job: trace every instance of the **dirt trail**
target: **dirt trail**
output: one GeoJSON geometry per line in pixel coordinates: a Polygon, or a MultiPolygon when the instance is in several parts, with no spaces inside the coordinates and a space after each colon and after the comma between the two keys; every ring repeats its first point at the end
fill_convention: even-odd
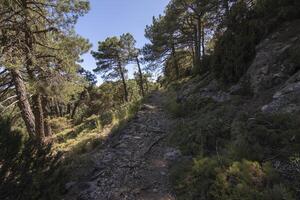
{"type": "Polygon", "coordinates": [[[175,198],[170,189],[170,185],[168,179],[168,166],[180,156],[180,152],[175,149],[169,148],[165,145],[165,140],[167,136],[167,129],[170,123],[168,116],[161,108],[162,98],[160,92],[155,92],[150,96],[148,100],[137,114],[124,129],[109,139],[104,147],[96,154],[97,166],[91,175],[82,182],[70,184],[70,188],[66,200],[144,200],[174,200],[175,198]]]}

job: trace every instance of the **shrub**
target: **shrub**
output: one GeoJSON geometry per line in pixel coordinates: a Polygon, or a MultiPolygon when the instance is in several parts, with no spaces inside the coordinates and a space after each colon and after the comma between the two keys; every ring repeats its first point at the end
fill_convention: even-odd
{"type": "Polygon", "coordinates": [[[214,157],[209,158],[195,158],[192,164],[186,163],[173,170],[171,175],[172,179],[171,179],[177,194],[178,200],[197,200],[199,199],[208,200],[272,200],[276,199],[280,200],[284,199],[291,200],[295,198],[292,192],[280,182],[279,176],[268,162],[262,165],[257,162],[255,162],[244,160],[240,162],[235,162],[229,163],[214,157]]]}
{"type": "Polygon", "coordinates": [[[111,112],[106,112],[100,115],[100,119],[102,126],[105,126],[111,124],[113,121],[113,113],[111,112]]]}
{"type": "Polygon", "coordinates": [[[298,134],[300,130],[299,117],[291,115],[283,114],[272,115],[264,114],[258,114],[252,118],[247,115],[243,115],[237,120],[233,124],[232,132],[233,140],[233,148],[231,152],[235,159],[242,159],[242,158],[262,161],[266,159],[272,158],[285,159],[291,156],[295,153],[300,151],[300,135],[298,134]]]}
{"type": "Polygon", "coordinates": [[[60,132],[71,127],[71,123],[70,122],[67,118],[63,117],[57,117],[59,118],[54,118],[49,121],[50,125],[52,130],[55,134],[60,132]]]}
{"type": "Polygon", "coordinates": [[[44,144],[35,140],[24,138],[20,132],[11,129],[11,123],[9,119],[1,119],[0,122],[0,186],[0,199],[10,200],[19,199],[30,199],[34,200],[49,199],[57,199],[60,184],[64,176],[60,176],[56,170],[59,165],[59,160],[60,156],[52,154],[51,149],[51,145],[44,144]]]}
{"type": "Polygon", "coordinates": [[[211,199],[234,200],[236,199],[249,200],[283,199],[287,199],[290,200],[294,199],[292,194],[286,188],[281,186],[279,181],[278,176],[270,164],[267,163],[261,166],[258,162],[253,162],[245,160],[240,162],[236,162],[232,163],[229,167],[218,172],[213,188],[210,192],[211,196],[211,199]]]}
{"type": "Polygon", "coordinates": [[[183,163],[174,168],[173,169],[171,175],[171,180],[177,194],[178,198],[183,200],[187,199],[191,200],[204,199],[209,199],[209,192],[214,183],[219,166],[220,166],[217,160],[213,158],[199,158],[201,159],[196,159],[192,162],[183,163]]]}
{"type": "Polygon", "coordinates": [[[238,1],[231,9],[229,15],[225,21],[224,24],[227,28],[216,43],[212,57],[212,68],[214,73],[217,78],[225,83],[236,83],[245,73],[249,67],[255,55],[255,46],[277,27],[284,22],[300,18],[300,4],[298,0],[257,0],[252,8],[248,8],[246,1],[238,1]]]}

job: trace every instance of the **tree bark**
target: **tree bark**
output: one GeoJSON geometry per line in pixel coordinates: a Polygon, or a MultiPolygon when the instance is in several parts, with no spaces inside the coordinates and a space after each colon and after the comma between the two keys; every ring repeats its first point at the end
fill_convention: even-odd
{"type": "Polygon", "coordinates": [[[202,42],[201,40],[202,50],[202,61],[205,57],[205,29],[203,21],[201,23],[201,38],[202,42]]]}
{"type": "Polygon", "coordinates": [[[196,68],[197,73],[200,69],[201,57],[201,29],[200,31],[201,27],[201,22],[200,18],[198,18],[195,26],[195,31],[194,35],[195,39],[194,38],[195,42],[194,40],[195,46],[195,58],[193,59],[195,59],[194,63],[196,68]]]}
{"type": "Polygon", "coordinates": [[[122,68],[121,62],[119,62],[118,65],[119,65],[118,68],[119,66],[120,75],[122,80],[124,92],[124,98],[127,103],[128,101],[128,93],[127,86],[125,78],[124,72],[122,68]]]}
{"type": "MultiPolygon", "coordinates": [[[[35,74],[34,73],[34,67],[32,55],[33,53],[33,38],[31,30],[27,23],[30,19],[27,17],[29,16],[28,9],[27,0],[22,0],[23,8],[25,12],[25,16],[24,21],[25,32],[24,36],[26,48],[25,57],[26,55],[26,61],[25,65],[30,79],[35,82],[39,82],[35,74]]],[[[35,117],[35,121],[36,135],[39,139],[41,139],[45,137],[44,126],[44,115],[42,105],[41,95],[39,90],[37,87],[36,92],[36,94],[34,95],[32,99],[33,107],[33,112],[35,117]]]]}
{"type": "Polygon", "coordinates": [[[59,113],[60,117],[63,117],[63,112],[64,114],[63,110],[63,106],[58,103],[59,113]]]}
{"type": "Polygon", "coordinates": [[[179,80],[179,75],[180,77],[179,73],[179,69],[176,53],[175,46],[176,45],[172,44],[172,52],[173,62],[175,69],[176,76],[176,80],[179,80]]]}
{"type": "Polygon", "coordinates": [[[223,0],[223,6],[225,10],[225,16],[227,19],[229,12],[229,1],[227,0],[223,0]]]}
{"type": "Polygon", "coordinates": [[[54,103],[56,116],[59,117],[60,117],[60,113],[59,106],[56,100],[54,103]]]}
{"type": "Polygon", "coordinates": [[[20,109],[22,117],[25,123],[28,133],[32,138],[35,137],[35,119],[28,99],[25,85],[21,75],[20,71],[16,69],[12,69],[11,72],[12,78],[14,83],[18,101],[18,105],[20,109]]]}
{"type": "Polygon", "coordinates": [[[143,97],[145,97],[144,85],[143,78],[143,74],[141,69],[140,62],[138,57],[136,57],[136,60],[138,68],[140,80],[139,82],[141,91],[143,97]]]}
{"type": "Polygon", "coordinates": [[[81,100],[78,100],[74,105],[73,110],[72,108],[71,119],[74,119],[76,112],[76,111],[80,104],[81,100]]]}
{"type": "Polygon", "coordinates": [[[147,94],[149,91],[149,86],[148,81],[146,76],[145,78],[145,82],[147,94]]]}
{"type": "Polygon", "coordinates": [[[45,137],[44,126],[44,114],[43,110],[42,105],[41,95],[39,93],[33,96],[33,112],[35,117],[35,121],[36,135],[39,139],[43,139],[45,137]]]}
{"type": "Polygon", "coordinates": [[[49,115],[50,112],[48,108],[48,101],[47,97],[44,96],[42,99],[42,106],[44,113],[44,132],[46,137],[52,136],[52,131],[49,121],[50,120],[49,115]]]}

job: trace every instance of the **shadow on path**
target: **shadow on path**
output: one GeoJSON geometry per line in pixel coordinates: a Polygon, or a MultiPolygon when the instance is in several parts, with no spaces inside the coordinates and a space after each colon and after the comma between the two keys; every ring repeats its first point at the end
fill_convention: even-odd
{"type": "Polygon", "coordinates": [[[125,128],[112,137],[108,139],[107,144],[104,148],[94,153],[93,157],[96,159],[95,164],[95,170],[84,180],[77,182],[67,184],[68,189],[68,193],[64,199],[69,200],[135,200],[174,200],[175,198],[170,189],[170,185],[168,179],[168,167],[173,159],[179,152],[174,149],[166,147],[164,142],[167,136],[167,128],[170,122],[168,117],[161,107],[162,101],[162,94],[159,92],[154,92],[133,119],[128,124],[125,128]]]}

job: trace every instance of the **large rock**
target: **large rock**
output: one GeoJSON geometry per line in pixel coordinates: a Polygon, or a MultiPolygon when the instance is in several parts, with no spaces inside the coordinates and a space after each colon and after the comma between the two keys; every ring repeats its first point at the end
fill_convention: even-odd
{"type": "Polygon", "coordinates": [[[273,96],[273,97],[272,101],[268,104],[262,107],[262,112],[273,113],[277,112],[284,113],[292,113],[299,112],[300,110],[300,71],[293,76],[284,84],[282,88],[277,91],[273,96]]]}
{"type": "Polygon", "coordinates": [[[249,80],[249,85],[254,96],[265,100],[272,99],[262,107],[261,110],[268,113],[292,113],[300,111],[300,72],[298,72],[300,69],[300,20],[296,20],[296,21],[284,24],[282,27],[268,37],[256,47],[256,56],[248,70],[244,78],[249,80]],[[270,94],[273,95],[270,99],[270,94]]]}
{"type": "Polygon", "coordinates": [[[285,83],[299,68],[299,63],[297,63],[293,60],[297,54],[300,49],[300,19],[291,23],[288,23],[284,25],[276,32],[271,35],[258,45],[256,49],[256,56],[252,64],[248,70],[247,75],[250,81],[250,85],[253,91],[254,95],[258,95],[266,90],[279,86],[285,83]]]}
{"type": "Polygon", "coordinates": [[[194,79],[198,81],[190,82],[189,82],[183,86],[181,90],[178,93],[177,102],[180,103],[187,101],[188,101],[189,98],[196,98],[200,101],[202,99],[211,99],[216,102],[220,103],[228,101],[231,99],[231,95],[228,93],[222,90],[218,82],[210,77],[211,76],[203,75],[208,77],[202,78],[194,79]]]}

